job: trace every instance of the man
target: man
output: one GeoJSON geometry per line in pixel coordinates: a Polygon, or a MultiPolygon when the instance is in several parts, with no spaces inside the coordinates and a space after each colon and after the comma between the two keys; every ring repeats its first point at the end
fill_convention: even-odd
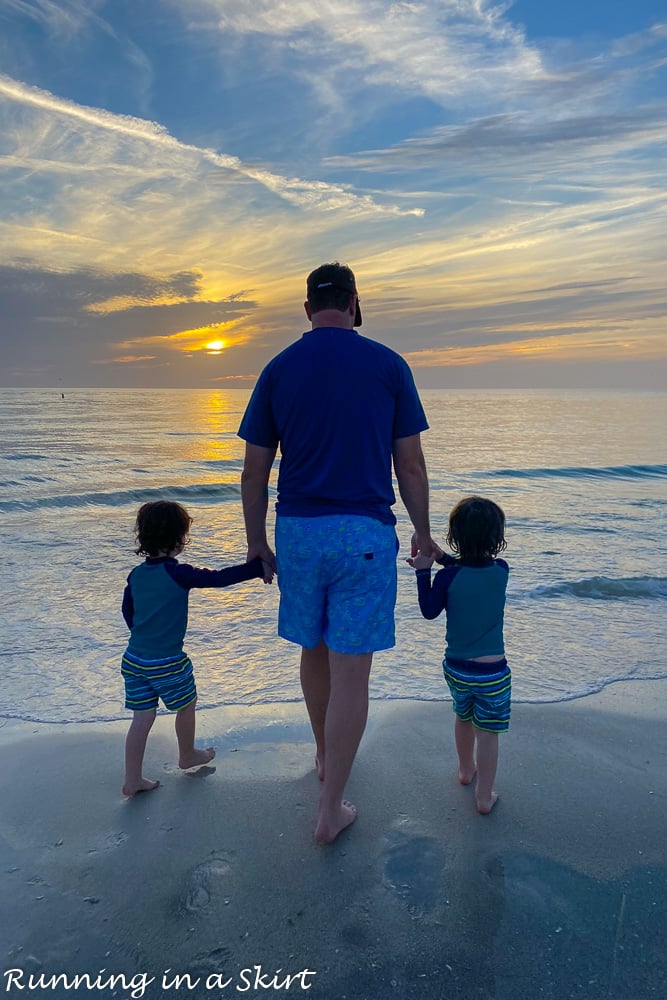
{"type": "Polygon", "coordinates": [[[315,835],[320,843],[331,843],[356,817],[356,807],[342,796],[367,721],[369,677],[373,652],[393,647],[397,572],[392,459],[402,499],[415,528],[411,554],[439,552],[430,535],[427,474],[419,436],[428,426],[409,367],[397,352],[359,335],[354,328],[362,323],[354,273],[338,262],[317,267],[308,277],[305,310],[313,328],[269,362],[261,373],[238,432],[247,443],[241,488],[250,560],[258,556],[277,570],[280,589],[279,635],[301,646],[301,684],[316,743],[316,768],[323,783],[315,835]],[[276,510],[276,559],[266,536],[269,473],[279,444],[281,449],[276,510]]]}

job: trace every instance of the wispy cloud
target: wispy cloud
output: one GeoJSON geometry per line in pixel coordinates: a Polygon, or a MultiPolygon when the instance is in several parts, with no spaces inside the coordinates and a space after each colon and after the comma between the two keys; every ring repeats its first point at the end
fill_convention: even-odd
{"type": "Polygon", "coordinates": [[[358,271],[367,332],[406,352],[419,369],[526,358],[654,356],[659,355],[667,197],[664,168],[667,140],[667,27],[638,24],[611,42],[565,37],[537,42],[514,20],[512,5],[476,0],[260,0],[250,5],[231,0],[164,0],[150,30],[136,7],[99,0],[6,0],[0,18],[10,28],[0,50],[8,68],[0,78],[0,252],[8,267],[0,276],[10,334],[2,348],[8,363],[30,367],[30,347],[38,346],[45,370],[73,350],[84,364],[103,363],[105,371],[169,369],[171,379],[247,379],[301,328],[305,273],[324,259],[344,258],[358,271]],[[216,329],[229,344],[216,359],[197,349],[216,329]],[[31,334],[22,342],[13,333],[19,326],[31,334]]]}
{"type": "MultiPolygon", "coordinates": [[[[373,86],[390,88],[393,92],[407,88],[440,99],[455,96],[470,98],[470,87],[475,93],[494,92],[511,84],[512,91],[524,81],[541,77],[544,73],[539,52],[526,43],[524,33],[503,16],[505,8],[478,0],[430,0],[426,2],[366,0],[322,0],[315,5],[308,0],[260,0],[250,7],[231,0],[196,0],[187,8],[191,26],[198,27],[197,12],[222,34],[270,39],[274,61],[276,57],[276,43],[283,43],[283,57],[293,59],[305,52],[316,51],[319,64],[335,75],[350,71],[347,89],[373,86]]],[[[342,77],[337,81],[345,88],[342,77]]]]}
{"type": "MultiPolygon", "coordinates": [[[[243,163],[239,158],[177,141],[162,125],[125,115],[118,115],[99,109],[86,107],[58,98],[50,93],[0,75],[0,97],[23,106],[36,109],[110,135],[133,141],[135,155],[140,152],[139,146],[154,146],[169,157],[168,165],[183,170],[187,162],[191,170],[193,159],[258,183],[275,195],[301,208],[331,211],[345,210],[361,215],[377,213],[400,214],[406,210],[396,206],[382,206],[367,196],[359,196],[350,191],[348,186],[281,176],[269,170],[243,163]]],[[[126,156],[130,157],[132,150],[126,150],[126,156]]]]}
{"type": "Polygon", "coordinates": [[[392,147],[326,158],[325,165],[338,168],[396,172],[418,171],[463,162],[479,176],[486,172],[508,174],[517,170],[517,160],[522,162],[521,173],[528,173],[535,164],[553,173],[571,166],[573,157],[584,156],[589,163],[602,156],[611,156],[626,152],[638,152],[667,143],[667,101],[630,111],[546,120],[542,117],[515,112],[469,121],[462,125],[442,126],[421,137],[410,137],[392,147]]]}
{"type": "Polygon", "coordinates": [[[3,0],[3,9],[0,14],[6,18],[13,15],[25,18],[44,28],[57,39],[70,38],[78,34],[87,26],[101,27],[106,31],[110,30],[108,25],[97,13],[100,8],[104,6],[104,0],[31,0],[3,0]]]}

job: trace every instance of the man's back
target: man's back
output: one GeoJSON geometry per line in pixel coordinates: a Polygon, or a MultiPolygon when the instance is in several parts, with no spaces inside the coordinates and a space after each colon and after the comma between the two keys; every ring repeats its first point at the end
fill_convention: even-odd
{"type": "Polygon", "coordinates": [[[307,333],[269,362],[259,380],[239,432],[249,442],[265,447],[282,447],[276,513],[289,516],[310,516],[316,514],[357,514],[371,516],[388,524],[396,523],[391,508],[395,500],[392,484],[391,458],[394,439],[420,433],[428,426],[408,366],[396,352],[351,330],[334,327],[319,327],[307,333]]]}
{"type": "Polygon", "coordinates": [[[308,275],[305,311],[313,329],[267,364],[260,377],[238,432],[247,443],[241,485],[249,559],[259,555],[270,567],[277,564],[280,589],[279,635],[301,647],[300,677],[316,746],[316,766],[322,785],[315,836],[320,843],[331,843],[356,817],[356,807],[342,797],[368,714],[368,680],[374,651],[393,647],[397,540],[393,512],[392,460],[402,497],[415,529],[411,548],[430,554],[435,550],[428,519],[428,482],[419,434],[428,426],[409,368],[397,353],[354,332],[362,321],[356,279],[348,266],[336,262],[318,267],[308,275]],[[269,475],[279,444],[281,455],[276,513],[276,556],[266,536],[269,475]]]}

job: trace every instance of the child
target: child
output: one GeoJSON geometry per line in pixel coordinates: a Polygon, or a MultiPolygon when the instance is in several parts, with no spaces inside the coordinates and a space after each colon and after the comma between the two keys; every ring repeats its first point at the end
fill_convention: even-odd
{"type": "Polygon", "coordinates": [[[179,564],[176,559],[189,541],[188,532],[193,519],[180,504],[166,501],[144,503],[138,512],[135,527],[138,555],[145,555],[147,559],[130,573],[123,596],[122,613],[131,633],[127,649],[123,657],[121,671],[125,681],[126,707],[134,712],[125,745],[125,778],[121,793],[128,797],[155,789],[160,782],[143,778],[142,767],[147,738],[154,721],[159,697],[170,711],[176,711],[175,726],[179,752],[179,767],[185,769],[208,763],[216,755],[213,748],[195,749],[195,707],[197,695],[191,661],[182,649],[187,623],[189,590],[193,588],[224,587],[257,577],[271,583],[272,571],[258,558],[244,564],[220,570],[198,569],[186,564],[179,564]]]}
{"type": "Polygon", "coordinates": [[[494,786],[498,757],[498,733],[507,731],[510,717],[511,674],[504,655],[503,619],[509,568],[505,561],[494,557],[506,548],[504,512],[493,501],[472,495],[460,501],[450,513],[447,543],[459,558],[444,555],[437,560],[444,565],[431,583],[432,558],[419,555],[407,561],[415,568],[420,609],[425,618],[434,620],[445,608],[447,618],[444,675],[452,696],[455,715],[455,740],[459,762],[459,781],[469,785],[477,772],[476,803],[479,814],[489,814],[498,799],[494,786]]]}

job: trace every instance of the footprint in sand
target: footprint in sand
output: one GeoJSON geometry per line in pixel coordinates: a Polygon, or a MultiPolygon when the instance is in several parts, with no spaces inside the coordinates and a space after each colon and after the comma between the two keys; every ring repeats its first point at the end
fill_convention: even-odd
{"type": "Polygon", "coordinates": [[[232,957],[231,950],[223,946],[215,949],[208,953],[200,953],[194,957],[192,966],[190,971],[193,975],[202,977],[216,973],[222,975],[229,964],[232,957]]]}
{"type": "Polygon", "coordinates": [[[119,848],[128,841],[129,838],[127,833],[121,831],[107,835],[103,840],[98,841],[97,845],[88,849],[87,853],[90,855],[98,853],[98,851],[110,851],[119,848]]]}
{"type": "Polygon", "coordinates": [[[128,840],[128,835],[124,832],[119,832],[108,835],[105,842],[105,847],[108,849],[118,848],[128,840]]]}
{"type": "Polygon", "coordinates": [[[200,911],[208,905],[210,901],[214,882],[228,874],[231,869],[230,861],[224,855],[214,855],[213,857],[198,865],[191,871],[187,885],[181,901],[181,909],[186,913],[195,913],[200,911]]]}
{"type": "Polygon", "coordinates": [[[443,872],[445,864],[444,854],[435,839],[420,832],[411,825],[401,822],[400,826],[389,831],[385,836],[382,854],[383,866],[383,881],[386,888],[405,904],[411,917],[417,920],[432,911],[443,894],[443,872]]]}
{"type": "Polygon", "coordinates": [[[216,767],[209,765],[201,765],[194,769],[182,772],[189,778],[203,778],[216,773],[216,767]]]}
{"type": "Polygon", "coordinates": [[[163,770],[166,774],[183,775],[188,778],[203,778],[216,773],[216,766],[204,764],[188,770],[181,769],[176,764],[164,763],[163,770]]]}

